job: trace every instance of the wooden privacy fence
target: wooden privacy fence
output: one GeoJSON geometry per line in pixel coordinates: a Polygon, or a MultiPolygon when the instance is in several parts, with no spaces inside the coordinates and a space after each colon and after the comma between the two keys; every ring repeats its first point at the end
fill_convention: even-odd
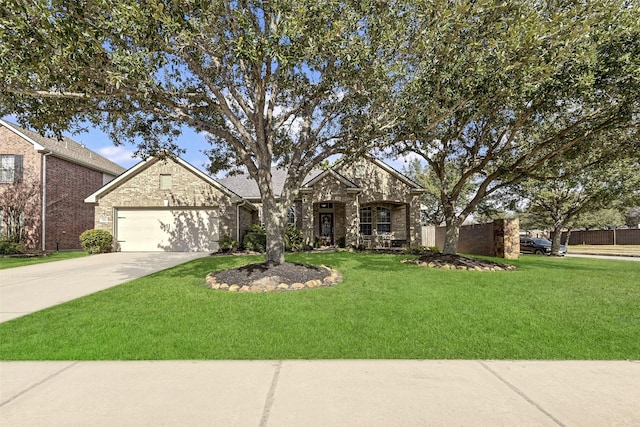
{"type": "MultiPolygon", "coordinates": [[[[573,245],[640,245],[640,229],[616,229],[612,230],[599,230],[577,231],[571,231],[568,244],[573,245]]],[[[563,244],[566,240],[567,232],[563,232],[561,239],[563,244]]]]}
{"type": "Polygon", "coordinates": [[[436,232],[436,227],[434,226],[422,226],[422,237],[421,241],[423,246],[430,247],[436,246],[436,238],[435,240],[436,232]]]}

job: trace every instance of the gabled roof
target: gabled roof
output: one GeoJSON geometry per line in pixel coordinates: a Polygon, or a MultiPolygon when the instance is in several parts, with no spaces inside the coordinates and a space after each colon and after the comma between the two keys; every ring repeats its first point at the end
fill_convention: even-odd
{"type": "MultiPolygon", "coordinates": [[[[312,187],[325,177],[329,175],[336,178],[346,186],[347,191],[360,191],[361,187],[338,171],[346,164],[339,161],[337,164],[330,168],[324,170],[316,169],[312,170],[305,178],[302,185],[301,190],[306,190],[312,187]]],[[[262,199],[256,182],[251,178],[249,174],[240,174],[221,179],[218,181],[244,198],[256,201],[262,199]]],[[[422,186],[387,164],[377,159],[368,157],[365,159],[373,163],[398,179],[410,187],[410,191],[418,193],[426,191],[422,186]]],[[[283,168],[272,167],[271,171],[275,196],[279,198],[283,189],[287,171],[283,168]]]]}
{"type": "MultiPolygon", "coordinates": [[[[425,192],[426,190],[418,183],[409,178],[389,165],[380,160],[366,156],[366,160],[376,165],[409,186],[412,192],[425,192]]],[[[302,186],[305,187],[310,187],[329,174],[334,175],[346,185],[348,190],[351,189],[359,189],[360,187],[338,172],[345,164],[344,162],[338,161],[338,163],[332,167],[326,170],[307,183],[302,186]]]]}
{"type": "MultiPolygon", "coordinates": [[[[151,157],[135,165],[122,174],[99,189],[85,199],[85,203],[96,203],[100,197],[108,193],[131,178],[161,160],[156,157],[151,157]]],[[[188,170],[198,177],[212,186],[226,194],[231,198],[233,202],[242,202],[251,209],[258,210],[254,205],[244,200],[241,196],[204,173],[189,163],[178,157],[178,158],[171,159],[188,170]]]]}
{"type": "Polygon", "coordinates": [[[333,168],[330,168],[323,171],[317,175],[312,179],[305,182],[302,187],[303,189],[312,187],[313,186],[325,177],[330,175],[334,177],[339,181],[346,186],[348,190],[356,191],[361,189],[358,185],[343,175],[339,173],[333,168]]]}
{"type": "Polygon", "coordinates": [[[65,137],[61,139],[44,137],[35,132],[20,127],[0,119],[0,125],[5,127],[26,141],[33,145],[34,149],[40,152],[49,153],[54,156],[101,172],[116,176],[125,171],[123,167],[86,148],[85,146],[65,137]]]}
{"type": "MultiPolygon", "coordinates": [[[[256,181],[251,178],[249,174],[240,174],[220,179],[219,182],[244,198],[254,200],[261,199],[260,192],[256,181]]],[[[286,178],[287,170],[282,168],[273,167],[271,169],[273,189],[276,197],[279,197],[282,193],[284,187],[284,183],[286,178]]],[[[304,182],[314,179],[317,176],[323,171],[314,169],[306,176],[304,182]]]]}

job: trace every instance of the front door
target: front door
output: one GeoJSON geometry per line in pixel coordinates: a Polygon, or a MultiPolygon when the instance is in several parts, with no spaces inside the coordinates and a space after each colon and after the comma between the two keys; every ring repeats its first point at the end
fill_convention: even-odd
{"type": "Polygon", "coordinates": [[[320,233],[320,237],[322,245],[325,246],[333,245],[334,241],[334,221],[333,213],[320,213],[319,215],[320,233]]]}

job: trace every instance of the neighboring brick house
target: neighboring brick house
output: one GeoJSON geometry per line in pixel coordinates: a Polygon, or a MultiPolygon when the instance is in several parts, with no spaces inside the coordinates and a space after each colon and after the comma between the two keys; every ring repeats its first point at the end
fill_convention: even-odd
{"type": "Polygon", "coordinates": [[[225,235],[239,241],[251,224],[257,222],[257,208],[204,173],[181,159],[165,159],[151,158],[136,165],[117,178],[87,197],[84,201],[95,205],[95,228],[107,230],[115,236],[117,251],[217,251],[219,239],[225,235]]]}
{"type": "Polygon", "coordinates": [[[51,250],[80,248],[79,235],[84,231],[94,227],[94,212],[93,207],[84,203],[84,198],[126,170],[71,139],[48,138],[0,119],[0,187],[35,181],[39,188],[38,195],[33,201],[31,207],[35,218],[28,218],[30,226],[26,229],[28,245],[34,249],[51,250]]]}
{"type": "MultiPolygon", "coordinates": [[[[318,242],[322,245],[355,246],[362,244],[376,246],[384,245],[397,246],[406,244],[419,245],[421,241],[420,200],[425,189],[385,163],[375,159],[364,159],[348,164],[339,162],[336,166],[323,171],[316,170],[306,177],[294,206],[289,210],[289,222],[302,230],[306,243],[318,242]]],[[[238,175],[220,180],[221,184],[260,207],[260,195],[256,183],[247,175],[238,175]]],[[[273,168],[272,172],[275,195],[281,194],[285,175],[285,170],[273,168]]]]}

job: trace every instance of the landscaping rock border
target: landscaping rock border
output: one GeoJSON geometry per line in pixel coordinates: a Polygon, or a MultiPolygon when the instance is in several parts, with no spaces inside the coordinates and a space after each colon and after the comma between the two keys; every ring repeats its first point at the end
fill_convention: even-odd
{"type": "Polygon", "coordinates": [[[438,268],[446,270],[454,270],[487,271],[516,271],[516,266],[478,259],[470,258],[458,255],[445,255],[437,253],[432,254],[424,254],[415,259],[405,259],[400,262],[407,263],[413,263],[423,267],[434,268],[438,268]]]}
{"type": "MultiPolygon", "coordinates": [[[[326,270],[327,275],[320,279],[314,279],[303,282],[299,282],[287,283],[280,275],[265,276],[247,283],[219,283],[216,277],[220,272],[214,272],[207,274],[206,281],[208,287],[215,290],[244,293],[278,292],[302,290],[333,286],[342,280],[342,274],[338,271],[323,265],[321,268],[326,270]]],[[[313,268],[319,268],[314,266],[313,268]]]]}

